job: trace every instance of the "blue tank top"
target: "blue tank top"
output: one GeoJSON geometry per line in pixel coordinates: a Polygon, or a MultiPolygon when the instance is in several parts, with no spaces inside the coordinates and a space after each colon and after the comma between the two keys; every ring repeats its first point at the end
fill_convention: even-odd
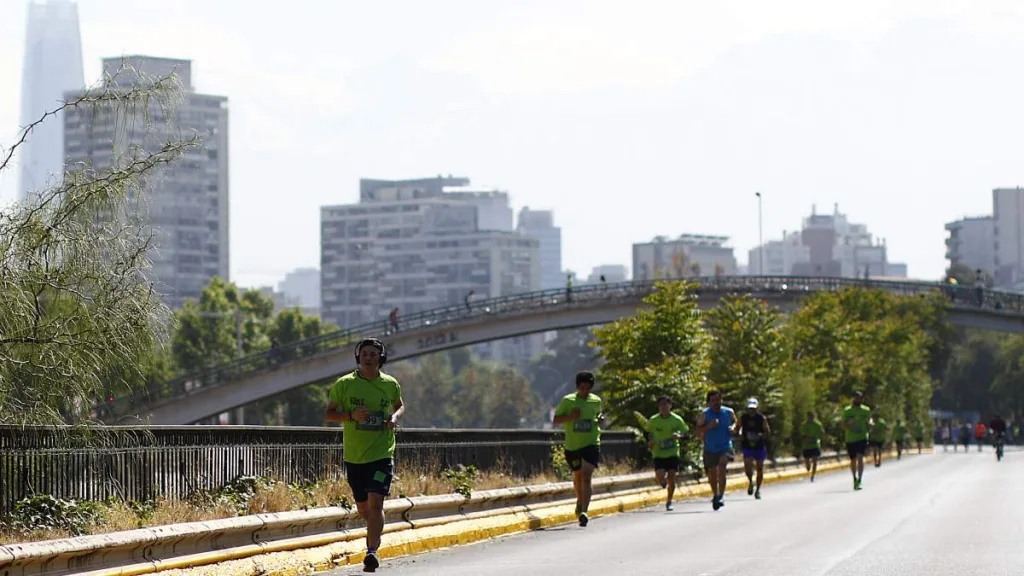
{"type": "Polygon", "coordinates": [[[722,406],[719,412],[714,412],[711,408],[707,408],[703,411],[705,423],[718,418],[719,422],[714,428],[707,430],[704,434],[704,450],[708,452],[724,452],[732,449],[732,439],[730,430],[736,420],[732,409],[722,406]]]}

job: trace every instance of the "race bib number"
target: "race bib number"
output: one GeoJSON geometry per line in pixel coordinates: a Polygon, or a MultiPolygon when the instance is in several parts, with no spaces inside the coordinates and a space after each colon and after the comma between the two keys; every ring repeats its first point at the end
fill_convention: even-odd
{"type": "Polygon", "coordinates": [[[750,432],[748,433],[747,434],[747,438],[749,442],[756,442],[760,440],[762,435],[758,432],[750,432]]]}
{"type": "Polygon", "coordinates": [[[381,412],[370,412],[365,421],[356,423],[356,430],[373,430],[377,431],[385,429],[385,414],[381,412]]]}
{"type": "Polygon", "coordinates": [[[578,419],[573,422],[573,431],[578,432],[591,432],[593,428],[593,420],[588,420],[578,419]]]}
{"type": "Polygon", "coordinates": [[[659,444],[659,448],[665,450],[672,450],[676,448],[676,443],[675,439],[669,439],[661,440],[659,444]]]}

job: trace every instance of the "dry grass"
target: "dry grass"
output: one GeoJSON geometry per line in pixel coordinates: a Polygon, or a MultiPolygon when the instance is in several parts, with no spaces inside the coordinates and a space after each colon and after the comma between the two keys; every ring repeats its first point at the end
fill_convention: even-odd
{"type": "MultiPolygon", "coordinates": [[[[159,500],[136,508],[120,501],[102,505],[98,521],[86,527],[86,534],[96,534],[154,526],[228,518],[240,515],[279,512],[337,505],[350,505],[352,496],[347,482],[342,478],[324,480],[310,487],[299,487],[280,482],[267,481],[257,486],[253,492],[240,502],[225,498],[191,502],[183,501],[159,500]]],[[[439,465],[399,467],[392,485],[391,498],[453,493],[454,484],[443,477],[439,465]]],[[[479,472],[472,486],[473,492],[510,487],[541,484],[559,481],[552,472],[522,477],[511,474],[503,465],[490,470],[479,472]]],[[[35,530],[28,532],[18,532],[0,527],[0,544],[36,541],[70,537],[70,533],[59,530],[35,530]]],[[[628,474],[634,470],[628,462],[602,464],[596,475],[601,476],[628,474]]]]}

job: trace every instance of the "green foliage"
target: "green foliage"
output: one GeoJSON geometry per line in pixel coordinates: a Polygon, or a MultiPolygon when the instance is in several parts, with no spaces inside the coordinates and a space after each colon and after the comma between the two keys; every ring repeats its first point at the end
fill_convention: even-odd
{"type": "Polygon", "coordinates": [[[83,535],[88,527],[99,520],[102,507],[101,503],[89,501],[63,500],[46,494],[37,494],[19,501],[15,504],[12,515],[3,521],[10,530],[26,533],[38,530],[56,530],[65,531],[75,536],[83,535]]]}
{"type": "Polygon", "coordinates": [[[561,481],[567,481],[572,479],[572,471],[565,457],[563,445],[553,444],[550,450],[550,463],[552,472],[557,479],[561,481]]]}
{"type": "Polygon", "coordinates": [[[968,330],[964,332],[958,342],[954,344],[942,377],[941,385],[933,399],[937,407],[954,411],[978,411],[984,416],[998,413],[1005,417],[1024,418],[1024,336],[968,330]]]}
{"type": "Polygon", "coordinates": [[[586,328],[558,331],[556,337],[546,345],[547,350],[544,354],[530,362],[524,372],[531,384],[533,390],[548,406],[554,406],[564,395],[573,391],[575,374],[582,370],[593,370],[598,366],[601,359],[600,353],[589,344],[594,341],[594,333],[586,328]]]}
{"type": "Polygon", "coordinates": [[[473,465],[465,466],[460,464],[453,468],[447,469],[442,472],[442,478],[449,482],[452,486],[453,493],[459,494],[468,499],[472,496],[472,489],[478,477],[479,473],[478,469],[473,465]]]}
{"type": "Polygon", "coordinates": [[[610,425],[625,426],[632,422],[635,413],[654,414],[657,409],[656,399],[664,393],[672,398],[678,412],[687,420],[699,410],[707,389],[708,353],[708,337],[702,327],[696,299],[692,292],[694,285],[682,282],[657,283],[655,291],[644,299],[647,307],[639,310],[635,316],[621,319],[595,330],[596,340],[593,346],[599,346],[605,361],[599,372],[604,409],[610,425]]]}
{"type": "Polygon", "coordinates": [[[770,417],[775,416],[781,400],[782,390],[778,372],[786,358],[785,343],[781,328],[782,319],[780,313],[763,301],[746,295],[725,297],[707,315],[706,325],[711,337],[709,378],[712,384],[722,392],[724,402],[728,405],[740,406],[748,397],[758,397],[762,411],[770,417]]]}
{"type": "Polygon", "coordinates": [[[499,428],[520,428],[540,425],[543,417],[539,400],[524,375],[511,365],[500,366],[471,357],[455,357],[464,365],[457,375],[453,374],[451,353],[436,353],[419,358],[418,363],[402,362],[387,370],[401,382],[406,406],[404,425],[412,427],[499,428]]]}
{"type": "Polygon", "coordinates": [[[15,168],[14,155],[40,125],[73,115],[88,125],[96,117],[117,117],[120,125],[132,125],[134,137],[119,130],[112,132],[109,168],[96,168],[82,164],[68,165],[66,174],[55,176],[57,181],[0,213],[0,407],[6,424],[58,424],[89,419],[92,405],[108,392],[133,388],[146,381],[141,369],[150,353],[161,345],[170,327],[170,314],[152,285],[149,256],[155,235],[139,208],[151,191],[150,180],[188,151],[200,145],[198,138],[163,140],[150,121],[155,117],[172,118],[183,93],[175,77],[152,79],[128,69],[117,71],[118,82],[105,81],[49,111],[23,128],[11,146],[0,146],[0,176],[15,168]]]}

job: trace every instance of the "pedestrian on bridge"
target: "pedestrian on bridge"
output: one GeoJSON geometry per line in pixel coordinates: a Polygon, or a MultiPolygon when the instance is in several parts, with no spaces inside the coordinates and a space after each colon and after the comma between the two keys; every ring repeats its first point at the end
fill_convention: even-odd
{"type": "Polygon", "coordinates": [[[373,572],[379,565],[378,551],[384,524],[383,507],[393,479],[393,460],[396,444],[395,427],[405,411],[399,382],[393,377],[380,371],[387,360],[387,352],[383,342],[375,338],[361,340],[355,351],[357,369],[339,378],[331,388],[325,420],[343,423],[343,454],[347,479],[360,516],[365,521],[367,550],[364,560],[364,571],[373,572]]]}

